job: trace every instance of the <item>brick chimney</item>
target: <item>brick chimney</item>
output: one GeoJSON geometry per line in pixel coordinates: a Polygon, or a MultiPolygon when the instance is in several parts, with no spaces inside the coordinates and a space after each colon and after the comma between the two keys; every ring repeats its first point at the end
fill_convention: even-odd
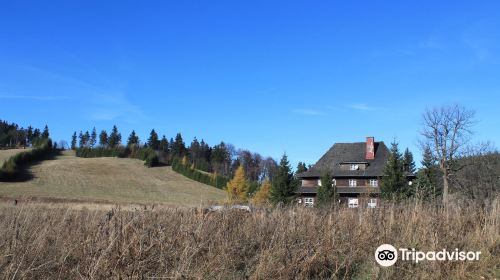
{"type": "Polygon", "coordinates": [[[367,137],[366,140],[366,160],[374,160],[375,158],[375,150],[374,141],[374,137],[367,137]]]}

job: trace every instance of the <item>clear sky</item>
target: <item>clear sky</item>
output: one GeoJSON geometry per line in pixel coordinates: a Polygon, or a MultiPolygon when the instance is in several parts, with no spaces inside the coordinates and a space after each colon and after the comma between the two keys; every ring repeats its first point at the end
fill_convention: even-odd
{"type": "Polygon", "coordinates": [[[500,71],[500,1],[490,1],[170,1],[15,1],[2,1],[0,11],[0,118],[21,124],[41,127],[47,123],[55,140],[69,140],[73,130],[110,129],[115,123],[125,139],[133,128],[144,141],[152,128],[170,138],[181,131],[188,143],[196,136],[212,145],[224,141],[276,158],[286,152],[294,165],[299,161],[314,163],[333,143],[364,141],[367,135],[389,143],[396,137],[402,148],[408,147],[420,158],[417,146],[422,113],[425,108],[450,103],[463,104],[477,111],[476,141],[499,139],[500,71]]]}

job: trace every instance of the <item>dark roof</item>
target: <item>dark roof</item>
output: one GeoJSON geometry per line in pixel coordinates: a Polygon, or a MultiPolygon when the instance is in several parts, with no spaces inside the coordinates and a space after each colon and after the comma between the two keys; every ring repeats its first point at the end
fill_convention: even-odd
{"type": "Polygon", "coordinates": [[[389,150],[383,142],[375,142],[375,160],[366,160],[366,142],[357,142],[355,143],[337,143],[332,146],[329,151],[321,157],[319,161],[306,172],[296,175],[301,178],[318,178],[326,171],[330,171],[333,177],[378,177],[383,175],[383,170],[390,154],[389,150]],[[365,170],[340,170],[340,163],[351,163],[353,162],[365,162],[368,164],[365,170]]]}

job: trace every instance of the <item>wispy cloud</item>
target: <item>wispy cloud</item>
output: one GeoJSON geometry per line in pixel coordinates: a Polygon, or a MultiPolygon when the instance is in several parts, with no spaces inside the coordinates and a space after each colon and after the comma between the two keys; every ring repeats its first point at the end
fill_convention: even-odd
{"type": "Polygon", "coordinates": [[[293,113],[302,115],[311,116],[321,116],[326,115],[325,112],[317,110],[311,109],[296,109],[292,110],[293,113]]]}
{"type": "Polygon", "coordinates": [[[146,120],[147,118],[143,111],[137,106],[132,103],[123,92],[106,92],[95,96],[89,110],[88,119],[95,121],[109,121],[117,119],[123,119],[132,122],[138,122],[146,120]]]}
{"type": "Polygon", "coordinates": [[[380,110],[381,108],[370,106],[364,103],[358,103],[360,104],[355,104],[345,105],[345,107],[356,110],[363,111],[371,111],[380,110]]]}
{"type": "Polygon", "coordinates": [[[21,95],[5,94],[1,94],[0,92],[0,99],[18,99],[33,100],[48,101],[63,100],[67,100],[72,98],[68,96],[43,96],[25,95],[21,95]]]}

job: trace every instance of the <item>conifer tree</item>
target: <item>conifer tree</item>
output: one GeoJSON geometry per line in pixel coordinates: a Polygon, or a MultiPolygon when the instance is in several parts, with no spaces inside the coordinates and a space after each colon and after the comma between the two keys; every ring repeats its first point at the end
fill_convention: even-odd
{"type": "Polygon", "coordinates": [[[177,133],[175,140],[173,143],[172,148],[172,152],[173,156],[178,157],[182,157],[185,155],[186,149],[185,144],[183,140],[182,135],[179,133],[177,133]]]}
{"type": "Polygon", "coordinates": [[[89,132],[87,130],[83,136],[84,138],[84,146],[87,147],[89,146],[90,136],[89,132]]]}
{"type": "Polygon", "coordinates": [[[27,131],[26,135],[28,144],[31,145],[33,141],[33,129],[30,125],[27,130],[27,131]]]}
{"type": "Polygon", "coordinates": [[[121,142],[121,134],[119,133],[117,128],[116,125],[114,125],[108,139],[108,144],[111,148],[115,148],[119,146],[121,142]]]}
{"type": "Polygon", "coordinates": [[[291,203],[295,195],[296,190],[298,186],[297,182],[295,180],[286,154],[284,154],[280,162],[280,164],[276,174],[274,176],[271,191],[271,201],[275,204],[282,203],[286,204],[291,203]]]}
{"type": "Polygon", "coordinates": [[[409,150],[407,147],[406,149],[403,156],[403,170],[408,174],[414,174],[416,170],[415,161],[414,163],[413,155],[409,150]]]}
{"type": "Polygon", "coordinates": [[[92,149],[95,145],[97,141],[97,135],[96,128],[94,127],[90,135],[89,144],[92,149]]]}
{"type": "Polygon", "coordinates": [[[330,173],[328,172],[327,172],[322,176],[321,181],[321,186],[318,187],[317,192],[317,206],[325,206],[330,204],[335,201],[336,197],[336,188],[333,184],[333,179],[330,173]]]}
{"type": "Polygon", "coordinates": [[[106,147],[108,144],[108,136],[106,130],[102,130],[100,133],[99,138],[99,145],[102,147],[106,147]]]}
{"type": "Polygon", "coordinates": [[[169,149],[169,143],[165,135],[163,135],[161,141],[160,139],[160,143],[159,147],[160,151],[167,153],[168,153],[169,149]]]}
{"type": "Polygon", "coordinates": [[[229,181],[227,185],[227,190],[229,198],[232,201],[245,201],[247,200],[248,192],[248,182],[246,181],[244,169],[241,165],[236,171],[236,172],[232,180],[229,181]]]}
{"type": "Polygon", "coordinates": [[[439,178],[439,168],[430,148],[425,146],[423,154],[423,158],[421,162],[422,168],[418,171],[417,175],[417,179],[415,183],[416,192],[417,198],[427,199],[431,199],[435,198],[441,194],[441,190],[438,184],[439,178]]]}
{"type": "Polygon", "coordinates": [[[40,138],[41,134],[40,130],[37,128],[35,130],[34,128],[33,136],[33,140],[38,139],[40,138]]]}
{"type": "Polygon", "coordinates": [[[398,144],[395,140],[391,145],[390,155],[387,163],[384,168],[383,176],[381,182],[381,193],[382,197],[390,199],[391,198],[400,198],[407,189],[407,185],[403,169],[403,161],[401,153],[399,151],[398,144]]]}
{"type": "Polygon", "coordinates": [[[159,140],[158,135],[153,128],[151,132],[150,131],[150,136],[148,139],[147,143],[148,147],[152,148],[154,150],[159,150],[160,141],[159,140]]]}
{"type": "Polygon", "coordinates": [[[252,200],[254,204],[259,205],[265,204],[269,202],[270,201],[271,193],[271,185],[270,181],[266,179],[263,182],[259,189],[255,194],[252,200]]]}
{"type": "Polygon", "coordinates": [[[135,130],[132,130],[132,131],[129,137],[128,138],[127,145],[128,147],[133,148],[138,147],[139,143],[139,137],[136,135],[135,130]]]}
{"type": "Polygon", "coordinates": [[[45,125],[43,132],[41,136],[43,139],[48,139],[49,137],[49,129],[47,125],[45,125]]]}
{"type": "Polygon", "coordinates": [[[77,138],[77,136],[76,131],[75,131],[72,136],[71,144],[71,148],[72,150],[76,150],[77,138]]]}
{"type": "Polygon", "coordinates": [[[79,139],[79,148],[84,148],[85,144],[85,141],[84,136],[81,130],[78,137],[79,139]]]}
{"type": "Polygon", "coordinates": [[[299,162],[297,168],[296,174],[299,174],[307,171],[308,169],[305,163],[301,162],[299,162]]]}

